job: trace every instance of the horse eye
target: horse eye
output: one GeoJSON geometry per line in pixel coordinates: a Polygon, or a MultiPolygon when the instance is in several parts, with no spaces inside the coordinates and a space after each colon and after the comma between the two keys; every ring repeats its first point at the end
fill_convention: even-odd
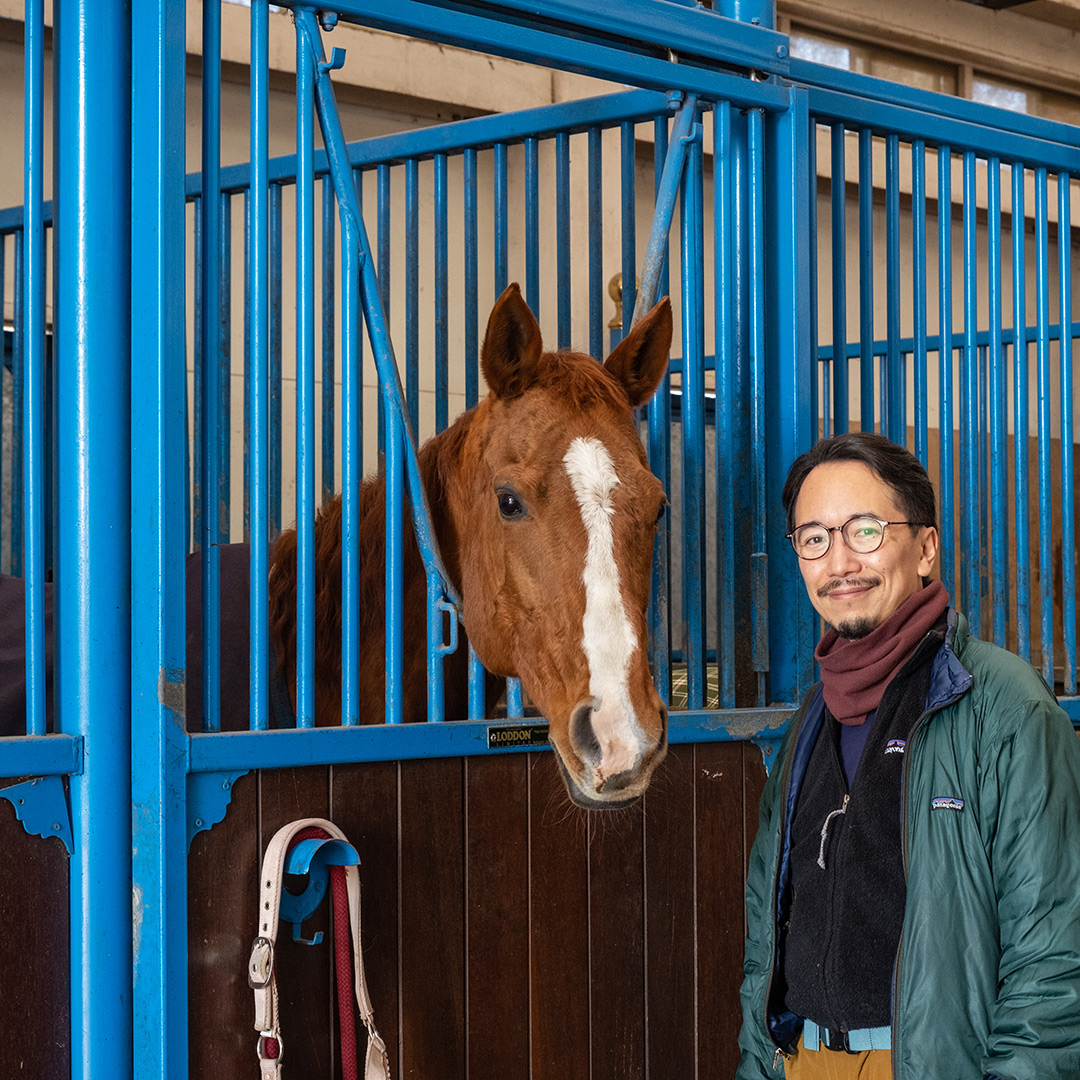
{"type": "Polygon", "coordinates": [[[660,503],[656,517],[656,524],[659,524],[666,514],[667,502],[660,503]]]}
{"type": "Polygon", "coordinates": [[[512,520],[521,517],[524,513],[524,508],[520,500],[514,493],[506,491],[501,491],[497,493],[500,514],[506,520],[512,520]]]}

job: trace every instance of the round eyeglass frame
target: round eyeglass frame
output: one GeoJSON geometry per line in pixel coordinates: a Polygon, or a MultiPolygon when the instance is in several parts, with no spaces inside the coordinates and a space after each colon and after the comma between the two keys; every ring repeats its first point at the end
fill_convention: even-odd
{"type": "Polygon", "coordinates": [[[798,558],[808,561],[813,561],[824,557],[831,549],[834,532],[839,532],[846,547],[857,554],[869,554],[879,550],[884,540],[885,528],[890,525],[909,525],[923,527],[918,523],[907,521],[886,521],[867,514],[858,514],[848,519],[842,525],[829,527],[817,522],[807,523],[798,527],[790,533],[785,534],[798,558]],[[849,542],[846,530],[852,523],[859,521],[873,521],[882,527],[879,540],[873,547],[860,549],[855,547],[849,542]],[[818,554],[805,555],[800,552],[796,543],[796,535],[802,530],[809,527],[815,527],[825,530],[828,542],[818,554]]]}

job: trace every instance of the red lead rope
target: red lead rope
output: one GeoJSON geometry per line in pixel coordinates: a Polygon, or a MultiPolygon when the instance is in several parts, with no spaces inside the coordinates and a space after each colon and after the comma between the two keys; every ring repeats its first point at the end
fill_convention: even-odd
{"type": "MultiPolygon", "coordinates": [[[[356,1038],[351,979],[352,953],[350,946],[350,925],[346,874],[344,866],[331,866],[334,933],[334,951],[338,997],[338,1007],[343,1080],[357,1080],[356,1038]]],[[[310,827],[298,832],[290,844],[290,848],[303,839],[314,838],[328,838],[329,834],[320,828],[310,827]]],[[[278,1057],[278,1048],[276,1039],[267,1038],[264,1048],[265,1056],[271,1059],[278,1057]]]]}

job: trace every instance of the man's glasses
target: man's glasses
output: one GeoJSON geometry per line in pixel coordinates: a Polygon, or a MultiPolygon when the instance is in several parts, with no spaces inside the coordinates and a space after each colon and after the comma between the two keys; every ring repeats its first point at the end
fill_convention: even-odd
{"type": "Polygon", "coordinates": [[[877,550],[883,542],[885,528],[890,525],[911,525],[916,523],[904,521],[884,521],[871,516],[862,515],[851,518],[840,526],[828,527],[818,523],[807,523],[786,535],[799,559],[812,560],[825,556],[830,549],[834,532],[839,532],[848,548],[859,554],[867,554],[877,550]]]}

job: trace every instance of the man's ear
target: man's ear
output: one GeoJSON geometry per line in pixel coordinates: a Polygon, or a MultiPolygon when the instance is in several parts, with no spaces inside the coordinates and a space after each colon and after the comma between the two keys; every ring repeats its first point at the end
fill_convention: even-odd
{"type": "Polygon", "coordinates": [[[939,547],[939,539],[936,527],[930,526],[923,526],[924,531],[921,541],[919,567],[918,571],[921,578],[929,578],[936,563],[939,547]]]}

